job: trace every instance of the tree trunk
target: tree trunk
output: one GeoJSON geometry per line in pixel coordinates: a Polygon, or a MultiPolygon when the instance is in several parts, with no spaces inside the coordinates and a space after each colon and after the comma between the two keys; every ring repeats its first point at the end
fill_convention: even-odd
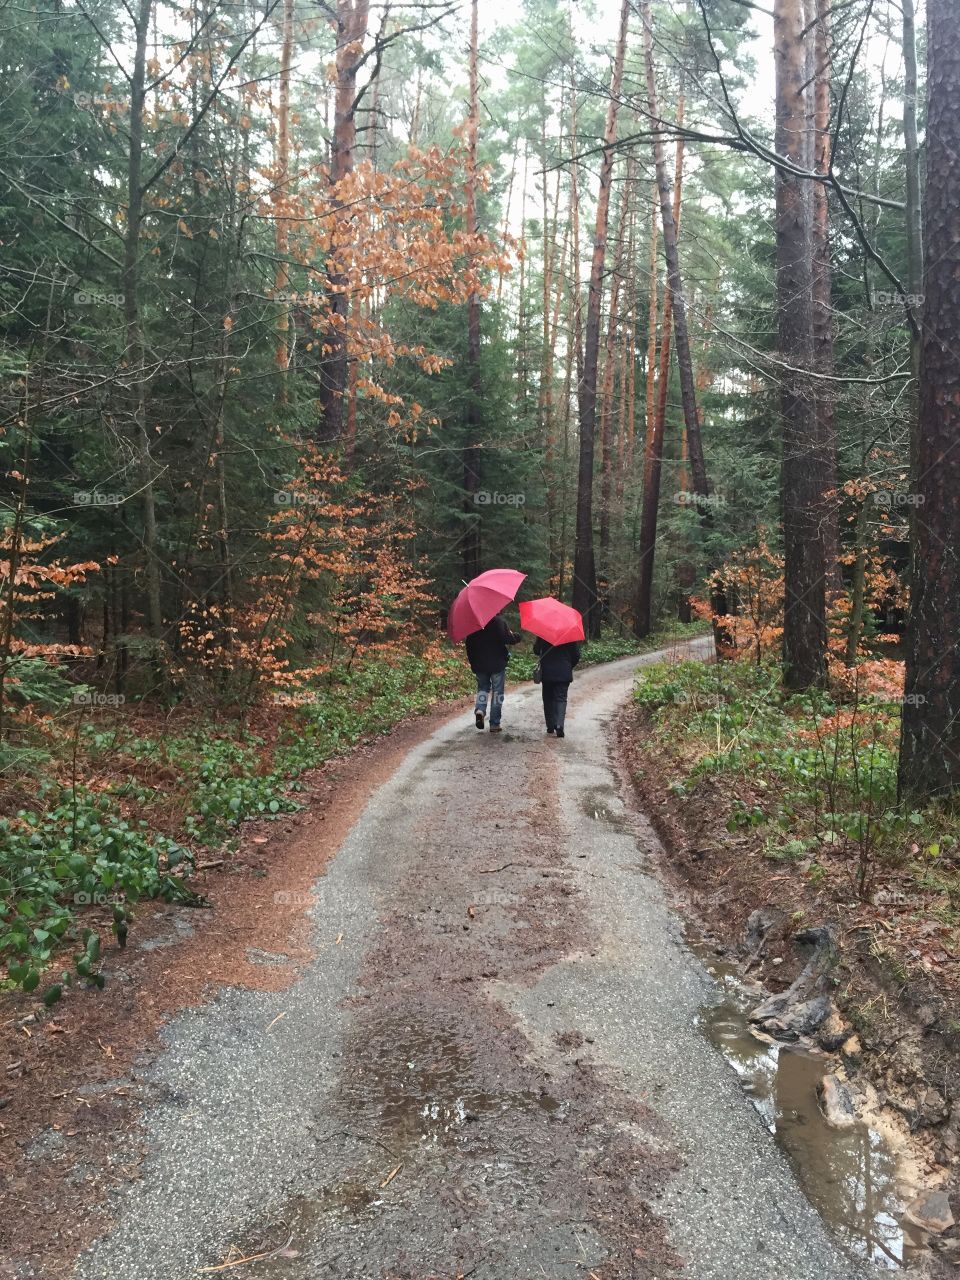
{"type": "Polygon", "coordinates": [[[139,301],[140,234],[143,202],[142,167],[147,42],[153,0],[140,0],[135,26],[134,59],[130,82],[130,114],[128,160],[128,184],[123,266],[123,283],[126,361],[130,381],[129,409],[140,477],[143,519],[148,630],[153,640],[160,643],[163,631],[153,466],[146,423],[146,382],[145,357],[139,301]]]}
{"type": "Polygon", "coordinates": [[[960,632],[960,504],[960,452],[956,447],[960,432],[960,349],[955,338],[960,331],[960,252],[957,240],[957,210],[960,206],[960,50],[953,0],[927,0],[928,84],[924,229],[925,273],[920,375],[919,470],[912,480],[919,516],[916,523],[917,553],[913,562],[899,780],[902,797],[914,801],[955,791],[960,783],[960,657],[956,640],[960,632]]]}
{"type": "Polygon", "coordinates": [[[855,527],[855,557],[851,587],[851,601],[845,652],[845,664],[851,668],[855,666],[862,634],[865,608],[869,531],[869,507],[873,495],[869,493],[863,496],[855,527]]]}
{"type": "Polygon", "coordinates": [[[617,357],[617,334],[620,321],[619,312],[626,228],[629,212],[629,195],[631,183],[631,166],[628,161],[627,179],[622,188],[612,269],[604,359],[604,369],[600,401],[601,447],[601,475],[599,532],[600,536],[600,562],[602,577],[609,579],[610,519],[613,466],[613,436],[612,425],[613,403],[617,357]]]}
{"type": "MultiPolygon", "coordinates": [[[[635,635],[642,638],[650,634],[652,626],[652,599],[655,553],[660,497],[665,420],[670,368],[671,341],[677,299],[683,309],[682,283],[679,270],[678,240],[682,206],[682,183],[684,144],[682,134],[677,139],[672,195],[664,202],[664,183],[668,183],[663,137],[657,132],[654,138],[654,153],[668,273],[668,287],[665,291],[656,397],[652,422],[649,415],[652,390],[648,373],[648,424],[645,451],[639,551],[639,573],[634,622],[635,635]]],[[[645,59],[649,109],[654,122],[658,121],[649,3],[643,9],[645,59]]],[[[682,126],[684,114],[684,96],[681,89],[677,105],[677,121],[682,126]]],[[[702,485],[706,488],[705,466],[702,485]]]]}
{"type": "MultiPolygon", "coordinates": [[[[548,532],[551,583],[559,576],[562,553],[561,539],[558,527],[558,511],[563,500],[557,485],[557,462],[556,417],[553,401],[552,386],[548,394],[549,414],[548,418],[549,432],[546,439],[546,468],[548,532]]],[[[554,375],[554,358],[559,330],[560,315],[564,291],[564,273],[569,249],[570,227],[568,222],[565,228],[560,257],[560,270],[556,272],[553,303],[548,345],[550,354],[547,366],[552,383],[554,375]]]]}
{"type": "MultiPolygon", "coordinates": [[[[917,110],[918,82],[914,0],[900,0],[902,12],[902,35],[904,66],[903,124],[905,147],[905,188],[908,290],[913,308],[919,307],[923,284],[922,202],[920,180],[917,110]]],[[[914,383],[909,394],[911,475],[919,475],[919,422],[917,392],[920,364],[920,337],[910,328],[910,354],[914,383]]],[[[909,511],[911,563],[917,558],[917,506],[910,506],[909,511]]]]}
{"type": "MultiPolygon", "coordinates": [[[[292,52],[294,0],[284,0],[279,85],[276,198],[283,205],[289,200],[290,106],[290,80],[292,52]]],[[[281,374],[280,401],[285,404],[288,398],[289,338],[290,320],[293,312],[287,292],[289,281],[289,220],[281,213],[276,222],[276,242],[277,264],[275,279],[275,292],[280,305],[280,314],[277,324],[276,362],[281,374]]]]}
{"type": "MultiPolygon", "coordinates": [[[[779,354],[786,367],[781,375],[782,460],[781,491],[785,564],[785,600],[783,646],[784,679],[789,688],[800,689],[824,683],[826,643],[822,449],[818,438],[815,403],[806,372],[813,363],[812,289],[813,284],[810,206],[801,179],[779,167],[776,173],[777,282],[779,354]]],[[[774,0],[774,26],[776,83],[776,151],[798,169],[804,168],[806,125],[802,0],[774,0]]]]}
{"type": "MultiPolygon", "coordinates": [[[[812,278],[814,366],[817,372],[831,378],[835,371],[832,307],[832,265],[829,234],[829,203],[826,182],[812,182],[812,278]]],[[[824,550],[827,581],[833,591],[841,588],[839,557],[839,502],[837,468],[837,443],[834,383],[825,380],[818,385],[816,396],[817,425],[824,465],[824,550]]],[[[814,146],[813,169],[826,176],[831,169],[831,123],[829,0],[816,0],[814,106],[814,146]]]]}
{"type": "Polygon", "coordinates": [[[644,45],[648,106],[653,125],[653,145],[660,202],[668,286],[672,301],[673,323],[684,420],[686,425],[694,492],[703,501],[699,507],[705,520],[710,520],[706,502],[709,492],[698,417],[695,384],[686,317],[685,297],[679,259],[677,221],[673,214],[672,187],[668,171],[656,90],[650,0],[643,0],[644,45]]]}
{"type": "Polygon", "coordinates": [[[349,213],[338,195],[339,183],[354,170],[356,139],[357,78],[363,52],[362,46],[368,28],[369,0],[337,0],[336,16],[332,23],[336,36],[334,122],[331,138],[330,178],[333,222],[326,266],[329,322],[321,365],[320,396],[321,417],[316,438],[322,443],[334,443],[340,440],[344,431],[346,394],[348,383],[348,353],[346,327],[349,310],[348,277],[342,256],[350,250],[352,236],[349,213]]]}
{"type": "MultiPolygon", "coordinates": [[[[915,302],[923,290],[923,250],[921,226],[921,198],[917,120],[917,106],[918,84],[914,0],[900,0],[902,12],[902,32],[905,82],[904,87],[903,124],[905,145],[907,268],[908,290],[915,302]]],[[[911,349],[915,354],[916,368],[919,369],[919,340],[911,337],[911,349]]]]}
{"type": "MultiPolygon", "coordinates": [[[[578,390],[582,380],[584,360],[583,339],[582,297],[580,271],[580,230],[578,164],[575,158],[570,159],[570,214],[573,249],[572,256],[572,327],[576,374],[576,385],[578,390]]],[[[579,140],[578,129],[578,104],[575,73],[571,73],[571,149],[573,158],[577,153],[579,140]]]]}
{"type": "Polygon", "coordinates": [[[657,352],[658,276],[658,261],[657,252],[659,221],[658,208],[658,192],[654,185],[651,219],[650,252],[649,261],[650,281],[648,295],[648,324],[646,370],[645,427],[645,460],[648,453],[655,420],[655,403],[657,352]]]}
{"type": "MultiPolygon", "coordinates": [[[[465,419],[465,444],[463,458],[465,505],[467,528],[463,548],[464,576],[468,581],[480,573],[482,560],[480,518],[476,500],[481,478],[480,410],[481,388],[480,358],[481,346],[481,319],[479,294],[474,290],[469,297],[467,307],[467,401],[465,419]]],[[[478,117],[478,0],[472,0],[469,66],[469,99],[466,132],[467,156],[465,228],[469,240],[477,235],[477,211],[476,188],[478,117]]]]}
{"type": "Polygon", "coordinates": [[[618,36],[614,59],[604,132],[604,149],[600,165],[598,197],[584,339],[583,371],[578,390],[580,437],[577,501],[577,516],[573,592],[573,605],[584,617],[587,634],[594,637],[599,634],[599,616],[593,533],[593,485],[603,271],[605,259],[617,118],[625,55],[630,7],[630,0],[622,0],[618,36]]]}

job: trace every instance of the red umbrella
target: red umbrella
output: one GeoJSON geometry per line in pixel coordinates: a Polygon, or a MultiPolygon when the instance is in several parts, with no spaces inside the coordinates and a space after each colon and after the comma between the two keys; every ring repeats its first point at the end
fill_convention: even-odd
{"type": "Polygon", "coordinates": [[[521,627],[553,645],[558,645],[573,641],[583,640],[585,636],[582,616],[577,610],[551,597],[546,597],[530,601],[521,602],[519,607],[521,623],[521,627]]]}
{"type": "Polygon", "coordinates": [[[471,580],[459,593],[450,609],[448,617],[448,631],[452,641],[459,642],[474,632],[481,630],[503,607],[514,599],[521,584],[527,575],[512,569],[490,569],[471,580]]]}

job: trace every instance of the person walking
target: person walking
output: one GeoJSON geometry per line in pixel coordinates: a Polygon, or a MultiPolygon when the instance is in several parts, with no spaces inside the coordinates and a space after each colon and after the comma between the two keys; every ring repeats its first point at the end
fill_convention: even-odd
{"type": "Polygon", "coordinates": [[[569,686],[573,679],[573,670],[580,660],[581,652],[579,643],[571,642],[554,645],[537,637],[534,647],[534,653],[539,659],[538,665],[541,675],[542,700],[547,733],[563,739],[569,686]]]}
{"type": "Polygon", "coordinates": [[[508,646],[517,645],[521,640],[521,635],[511,630],[501,614],[496,614],[483,629],[467,635],[465,642],[468,659],[477,681],[477,693],[475,707],[475,722],[477,730],[483,730],[489,701],[489,732],[500,732],[502,708],[505,695],[505,673],[510,654],[508,646]]]}

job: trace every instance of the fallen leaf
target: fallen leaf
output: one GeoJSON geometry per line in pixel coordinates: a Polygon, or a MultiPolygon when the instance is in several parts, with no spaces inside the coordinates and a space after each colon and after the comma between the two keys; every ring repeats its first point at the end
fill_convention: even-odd
{"type": "Polygon", "coordinates": [[[394,1168],[379,1185],[381,1189],[385,1188],[397,1175],[401,1171],[403,1164],[401,1163],[394,1168]]]}

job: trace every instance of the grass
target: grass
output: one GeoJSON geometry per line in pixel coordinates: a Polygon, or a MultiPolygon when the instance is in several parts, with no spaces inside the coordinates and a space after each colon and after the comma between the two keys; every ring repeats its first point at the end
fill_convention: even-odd
{"type": "Polygon", "coordinates": [[[655,742],[673,762],[668,787],[678,796],[690,795],[704,777],[723,778],[717,822],[733,835],[750,835],[770,862],[796,866],[813,887],[834,882],[839,893],[907,911],[918,909],[952,929],[960,925],[960,810],[935,803],[921,811],[897,806],[899,704],[868,698],[858,702],[845,690],[791,695],[782,688],[777,666],[734,661],[711,665],[683,662],[646,667],[638,679],[634,698],[648,713],[655,742]]]}

